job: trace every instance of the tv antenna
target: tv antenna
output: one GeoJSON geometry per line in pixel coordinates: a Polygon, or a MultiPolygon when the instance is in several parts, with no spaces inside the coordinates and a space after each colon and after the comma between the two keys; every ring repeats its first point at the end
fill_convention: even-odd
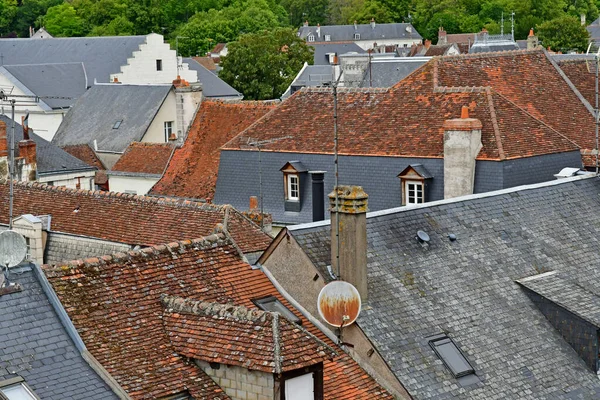
{"type": "Polygon", "coordinates": [[[514,19],[515,13],[513,10],[511,13],[511,37],[514,42],[514,19]]]}
{"type": "Polygon", "coordinates": [[[263,201],[262,178],[262,170],[261,149],[263,146],[281,141],[287,139],[291,139],[291,136],[286,136],[270,139],[263,140],[259,140],[254,138],[248,138],[247,143],[248,146],[256,147],[258,149],[259,159],[259,189],[261,221],[260,225],[261,231],[264,231],[264,210],[263,201]]]}
{"type": "Polygon", "coordinates": [[[358,317],[361,311],[361,297],[356,287],[346,281],[336,280],[323,287],[318,296],[317,304],[319,315],[330,325],[339,328],[339,338],[342,345],[342,329],[354,323],[358,317]]]}
{"type": "Polygon", "coordinates": [[[2,282],[0,282],[0,289],[5,287],[10,286],[9,275],[9,268],[16,266],[24,260],[27,254],[27,245],[24,237],[20,234],[12,230],[8,230],[0,233],[0,263],[5,269],[2,282]]]}
{"type": "Polygon", "coordinates": [[[502,11],[501,18],[501,35],[503,38],[504,34],[504,20],[503,13],[502,11]]]}

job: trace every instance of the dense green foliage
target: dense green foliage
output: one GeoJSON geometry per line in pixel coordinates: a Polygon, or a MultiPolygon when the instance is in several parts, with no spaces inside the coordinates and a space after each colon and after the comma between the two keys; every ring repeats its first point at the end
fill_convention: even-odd
{"type": "Polygon", "coordinates": [[[246,100],[259,100],[279,98],[289,86],[305,62],[312,64],[313,58],[312,48],[306,45],[304,41],[298,37],[293,29],[285,28],[278,28],[274,30],[242,35],[238,40],[228,44],[228,54],[222,60],[222,69],[219,76],[233,87],[244,94],[246,100]]]}
{"type": "Polygon", "coordinates": [[[580,23],[580,19],[569,16],[563,16],[544,23],[539,25],[538,36],[545,46],[549,47],[557,51],[568,52],[573,50],[580,51],[586,50],[588,43],[588,32],[580,23]]]}

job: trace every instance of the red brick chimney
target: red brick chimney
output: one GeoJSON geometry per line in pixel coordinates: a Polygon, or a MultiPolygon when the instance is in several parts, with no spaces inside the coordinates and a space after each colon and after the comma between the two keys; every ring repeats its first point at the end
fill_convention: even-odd
{"type": "Polygon", "coordinates": [[[7,129],[6,125],[4,121],[0,121],[0,157],[8,157],[8,146],[7,129]]]}
{"type": "Polygon", "coordinates": [[[178,75],[176,79],[172,82],[175,87],[177,88],[182,87],[186,87],[190,86],[189,82],[188,82],[184,79],[183,79],[178,75]]]}
{"type": "Polygon", "coordinates": [[[272,231],[272,218],[271,214],[265,213],[261,213],[259,207],[258,197],[251,195],[249,203],[249,210],[242,212],[242,214],[251,220],[259,226],[262,226],[264,232],[269,233],[272,231]]]}

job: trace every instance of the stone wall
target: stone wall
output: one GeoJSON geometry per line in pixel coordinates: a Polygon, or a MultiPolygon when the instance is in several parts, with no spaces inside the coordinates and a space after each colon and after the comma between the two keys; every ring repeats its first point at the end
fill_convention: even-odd
{"type": "Polygon", "coordinates": [[[274,396],[273,392],[274,388],[274,378],[272,374],[259,371],[253,371],[240,367],[220,364],[218,369],[212,368],[209,363],[199,360],[195,360],[196,364],[208,375],[234,400],[273,400],[274,396]]]}

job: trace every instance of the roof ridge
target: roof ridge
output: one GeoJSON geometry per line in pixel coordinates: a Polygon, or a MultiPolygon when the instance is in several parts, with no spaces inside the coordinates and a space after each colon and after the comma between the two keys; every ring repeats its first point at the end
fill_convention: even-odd
{"type": "Polygon", "coordinates": [[[531,50],[511,50],[496,52],[469,53],[465,54],[450,55],[444,56],[444,59],[449,61],[454,58],[490,58],[505,57],[519,55],[523,56],[533,54],[538,54],[543,53],[543,50],[537,49],[531,50]]]}
{"type": "Polygon", "coordinates": [[[501,160],[505,160],[506,158],[503,147],[502,138],[498,124],[491,88],[486,91],[486,97],[488,101],[489,109],[493,128],[497,146],[498,150],[498,155],[501,160]]]}
{"type": "Polygon", "coordinates": [[[81,259],[73,260],[58,264],[46,264],[42,265],[42,269],[50,273],[60,271],[64,272],[68,270],[86,266],[95,266],[109,264],[139,258],[144,258],[152,254],[170,253],[179,252],[192,248],[197,250],[210,249],[225,244],[232,244],[232,239],[228,236],[221,232],[218,232],[201,238],[171,242],[171,243],[150,246],[142,248],[138,250],[131,250],[126,253],[122,252],[116,252],[106,255],[81,259]]]}
{"type": "Polygon", "coordinates": [[[204,103],[215,105],[229,106],[244,107],[259,107],[257,106],[266,107],[275,107],[282,102],[278,99],[266,100],[233,100],[213,99],[208,98],[203,100],[203,104],[204,103]]]}
{"type": "MultiPolygon", "coordinates": [[[[337,87],[338,93],[384,93],[390,91],[390,88],[371,88],[349,87],[337,87]]],[[[313,93],[328,93],[333,90],[329,87],[304,87],[296,92],[313,93]]]]}
{"type": "Polygon", "coordinates": [[[231,304],[225,304],[214,302],[210,302],[177,296],[173,296],[166,294],[162,294],[160,299],[163,306],[169,311],[180,313],[194,314],[199,316],[218,317],[226,318],[244,322],[265,322],[269,317],[273,318],[277,313],[248,308],[244,306],[231,304]]]}

